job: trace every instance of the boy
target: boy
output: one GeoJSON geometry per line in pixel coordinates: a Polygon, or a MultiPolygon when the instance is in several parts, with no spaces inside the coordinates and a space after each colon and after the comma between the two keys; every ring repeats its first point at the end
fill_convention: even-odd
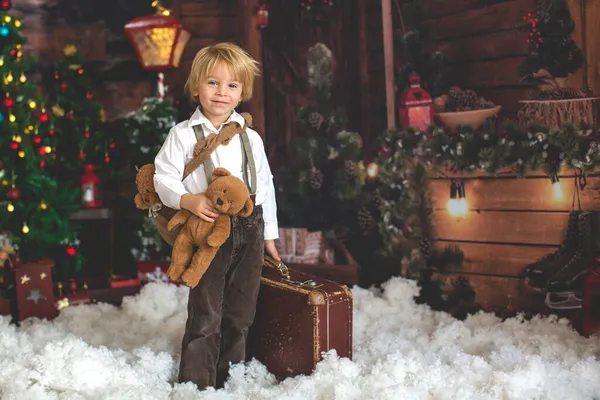
{"type": "MultiPolygon", "coordinates": [[[[265,251],[279,261],[274,241],[278,236],[275,194],[271,172],[261,137],[254,130],[246,128],[256,168],[256,192],[254,212],[247,218],[232,218],[232,230],[229,238],[221,247],[198,285],[189,291],[188,316],[183,340],[179,376],[180,382],[193,381],[201,389],[211,386],[221,387],[226,379],[230,363],[245,361],[245,350],[248,328],[253,322],[265,251]]],[[[242,102],[251,98],[254,78],[259,74],[258,63],[239,47],[230,43],[220,43],[200,50],[195,57],[185,88],[198,107],[191,117],[172,128],[155,160],[156,173],[154,178],[155,188],[163,204],[174,209],[186,209],[206,221],[213,222],[218,215],[211,201],[203,193],[208,185],[203,166],[198,168],[182,181],[184,166],[192,158],[196,138],[193,127],[200,124],[206,137],[211,133],[218,134],[223,125],[232,121],[244,125],[244,118],[233,109],[242,102]]],[[[241,180],[245,174],[239,133],[226,145],[219,146],[210,156],[215,167],[224,167],[241,180]]]]}

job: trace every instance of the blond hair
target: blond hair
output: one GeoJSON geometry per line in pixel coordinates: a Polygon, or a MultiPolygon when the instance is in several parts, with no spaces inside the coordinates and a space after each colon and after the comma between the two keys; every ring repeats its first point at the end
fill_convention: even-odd
{"type": "Polygon", "coordinates": [[[209,75],[215,65],[222,63],[228,67],[231,73],[242,85],[242,92],[241,97],[242,101],[248,101],[252,96],[253,86],[255,77],[260,75],[259,63],[251,57],[248,53],[238,46],[232,43],[219,43],[214,45],[205,47],[198,51],[193,61],[190,73],[184,88],[194,103],[199,104],[199,99],[191,92],[197,89],[201,80],[209,75]]]}

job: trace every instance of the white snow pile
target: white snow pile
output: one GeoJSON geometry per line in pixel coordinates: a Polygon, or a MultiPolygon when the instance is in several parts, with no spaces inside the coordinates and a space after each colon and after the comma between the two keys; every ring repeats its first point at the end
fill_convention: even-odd
{"type": "Polygon", "coordinates": [[[328,353],[312,375],[296,377],[277,382],[258,361],[234,366],[224,389],[198,391],[194,384],[175,384],[179,358],[178,354],[186,316],[187,289],[159,283],[147,284],[138,296],[125,299],[121,309],[103,304],[67,308],[52,322],[29,319],[19,328],[10,325],[7,318],[0,319],[0,398],[5,400],[86,399],[172,399],[176,400],[195,399],[312,399],[589,399],[600,398],[600,338],[582,338],[562,320],[541,317],[528,322],[516,318],[502,322],[491,314],[479,313],[463,322],[415,303],[412,299],[418,290],[414,282],[395,277],[386,284],[383,291],[354,288],[354,355],[352,361],[337,357],[335,352],[328,353]]]}

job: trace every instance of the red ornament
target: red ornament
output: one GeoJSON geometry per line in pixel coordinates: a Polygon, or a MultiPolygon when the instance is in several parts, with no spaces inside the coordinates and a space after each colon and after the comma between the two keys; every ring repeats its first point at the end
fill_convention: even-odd
{"type": "Polygon", "coordinates": [[[426,131],[427,127],[433,123],[433,103],[430,95],[425,90],[420,87],[420,78],[419,74],[413,71],[409,76],[410,87],[401,94],[400,99],[400,124],[402,129],[413,127],[422,132],[426,131]]]}
{"type": "Polygon", "coordinates": [[[42,169],[43,168],[46,166],[46,162],[45,160],[41,160],[39,163],[39,165],[42,169]]]}
{"type": "Polygon", "coordinates": [[[8,11],[12,6],[12,1],[8,0],[2,0],[0,3],[0,9],[3,11],[8,11]]]}
{"type": "Polygon", "coordinates": [[[86,98],[89,100],[92,100],[94,96],[94,94],[93,93],[88,91],[86,94],[86,98]]]}
{"type": "Polygon", "coordinates": [[[41,138],[39,136],[35,136],[33,140],[34,144],[40,144],[41,142],[41,138]]]}
{"type": "Polygon", "coordinates": [[[161,71],[179,66],[180,60],[184,49],[190,38],[190,34],[183,26],[178,19],[171,15],[163,15],[158,11],[155,15],[145,16],[136,18],[125,25],[124,30],[135,48],[140,64],[144,69],[161,71]]]}
{"type": "Polygon", "coordinates": [[[266,4],[262,4],[258,7],[257,14],[257,25],[259,29],[263,29],[268,27],[269,25],[269,13],[267,4],[265,3],[266,4]]]}
{"type": "Polygon", "coordinates": [[[19,148],[19,144],[16,142],[11,142],[10,147],[13,150],[17,150],[19,148]]]}
{"type": "Polygon", "coordinates": [[[68,246],[65,251],[69,256],[74,257],[77,253],[76,249],[72,246],[68,246]]]}
{"type": "Polygon", "coordinates": [[[50,136],[53,136],[55,133],[55,131],[53,127],[51,126],[48,132],[50,136]]]}
{"type": "Polygon", "coordinates": [[[598,267],[600,260],[598,257],[594,260],[595,264],[585,279],[583,286],[583,311],[584,311],[582,332],[585,336],[600,333],[600,271],[598,267]]]}
{"type": "Polygon", "coordinates": [[[55,72],[54,77],[56,80],[60,79],[60,76],[58,72],[55,72]]]}
{"type": "Polygon", "coordinates": [[[85,160],[85,154],[81,149],[79,153],[79,157],[81,160],[85,160]]]}
{"type": "Polygon", "coordinates": [[[13,187],[7,191],[6,196],[7,199],[13,201],[18,201],[20,198],[21,194],[19,189],[14,187],[13,187]]]}
{"type": "Polygon", "coordinates": [[[41,147],[38,149],[38,153],[43,156],[44,155],[48,154],[47,153],[45,147],[41,147]]]}
{"type": "Polygon", "coordinates": [[[111,160],[109,156],[105,156],[104,161],[105,163],[109,163],[111,160]]]}
{"type": "Polygon", "coordinates": [[[101,196],[101,182],[99,177],[95,173],[95,166],[91,164],[86,164],[84,167],[85,174],[81,177],[80,181],[82,196],[83,208],[98,208],[102,207],[101,196]]]}
{"type": "Polygon", "coordinates": [[[79,75],[81,75],[85,72],[84,71],[81,67],[80,69],[77,70],[79,71],[77,71],[79,75]]]}
{"type": "Polygon", "coordinates": [[[62,82],[61,85],[61,92],[64,93],[66,92],[67,86],[66,82],[62,82]]]}
{"type": "Polygon", "coordinates": [[[111,143],[109,146],[110,149],[114,149],[116,148],[116,144],[115,143],[111,143]]]}
{"type": "Polygon", "coordinates": [[[14,101],[7,94],[5,99],[4,100],[4,106],[7,108],[12,108],[14,104],[14,101]]]}
{"type": "Polygon", "coordinates": [[[85,131],[84,136],[87,138],[89,138],[91,135],[89,131],[85,131]]]}
{"type": "Polygon", "coordinates": [[[49,121],[49,117],[47,113],[43,112],[42,112],[39,117],[40,122],[45,123],[49,121]]]}

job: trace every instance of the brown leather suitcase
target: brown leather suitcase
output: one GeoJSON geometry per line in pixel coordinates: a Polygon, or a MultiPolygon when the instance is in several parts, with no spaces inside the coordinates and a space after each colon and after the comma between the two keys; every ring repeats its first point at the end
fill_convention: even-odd
{"type": "Polygon", "coordinates": [[[353,304],[351,291],[344,285],[290,269],[283,264],[279,266],[271,259],[265,257],[265,266],[263,270],[255,320],[249,331],[247,351],[248,360],[255,358],[260,361],[279,379],[300,374],[311,374],[317,362],[321,360],[323,352],[334,349],[340,357],[352,358],[352,322],[353,304]]]}

